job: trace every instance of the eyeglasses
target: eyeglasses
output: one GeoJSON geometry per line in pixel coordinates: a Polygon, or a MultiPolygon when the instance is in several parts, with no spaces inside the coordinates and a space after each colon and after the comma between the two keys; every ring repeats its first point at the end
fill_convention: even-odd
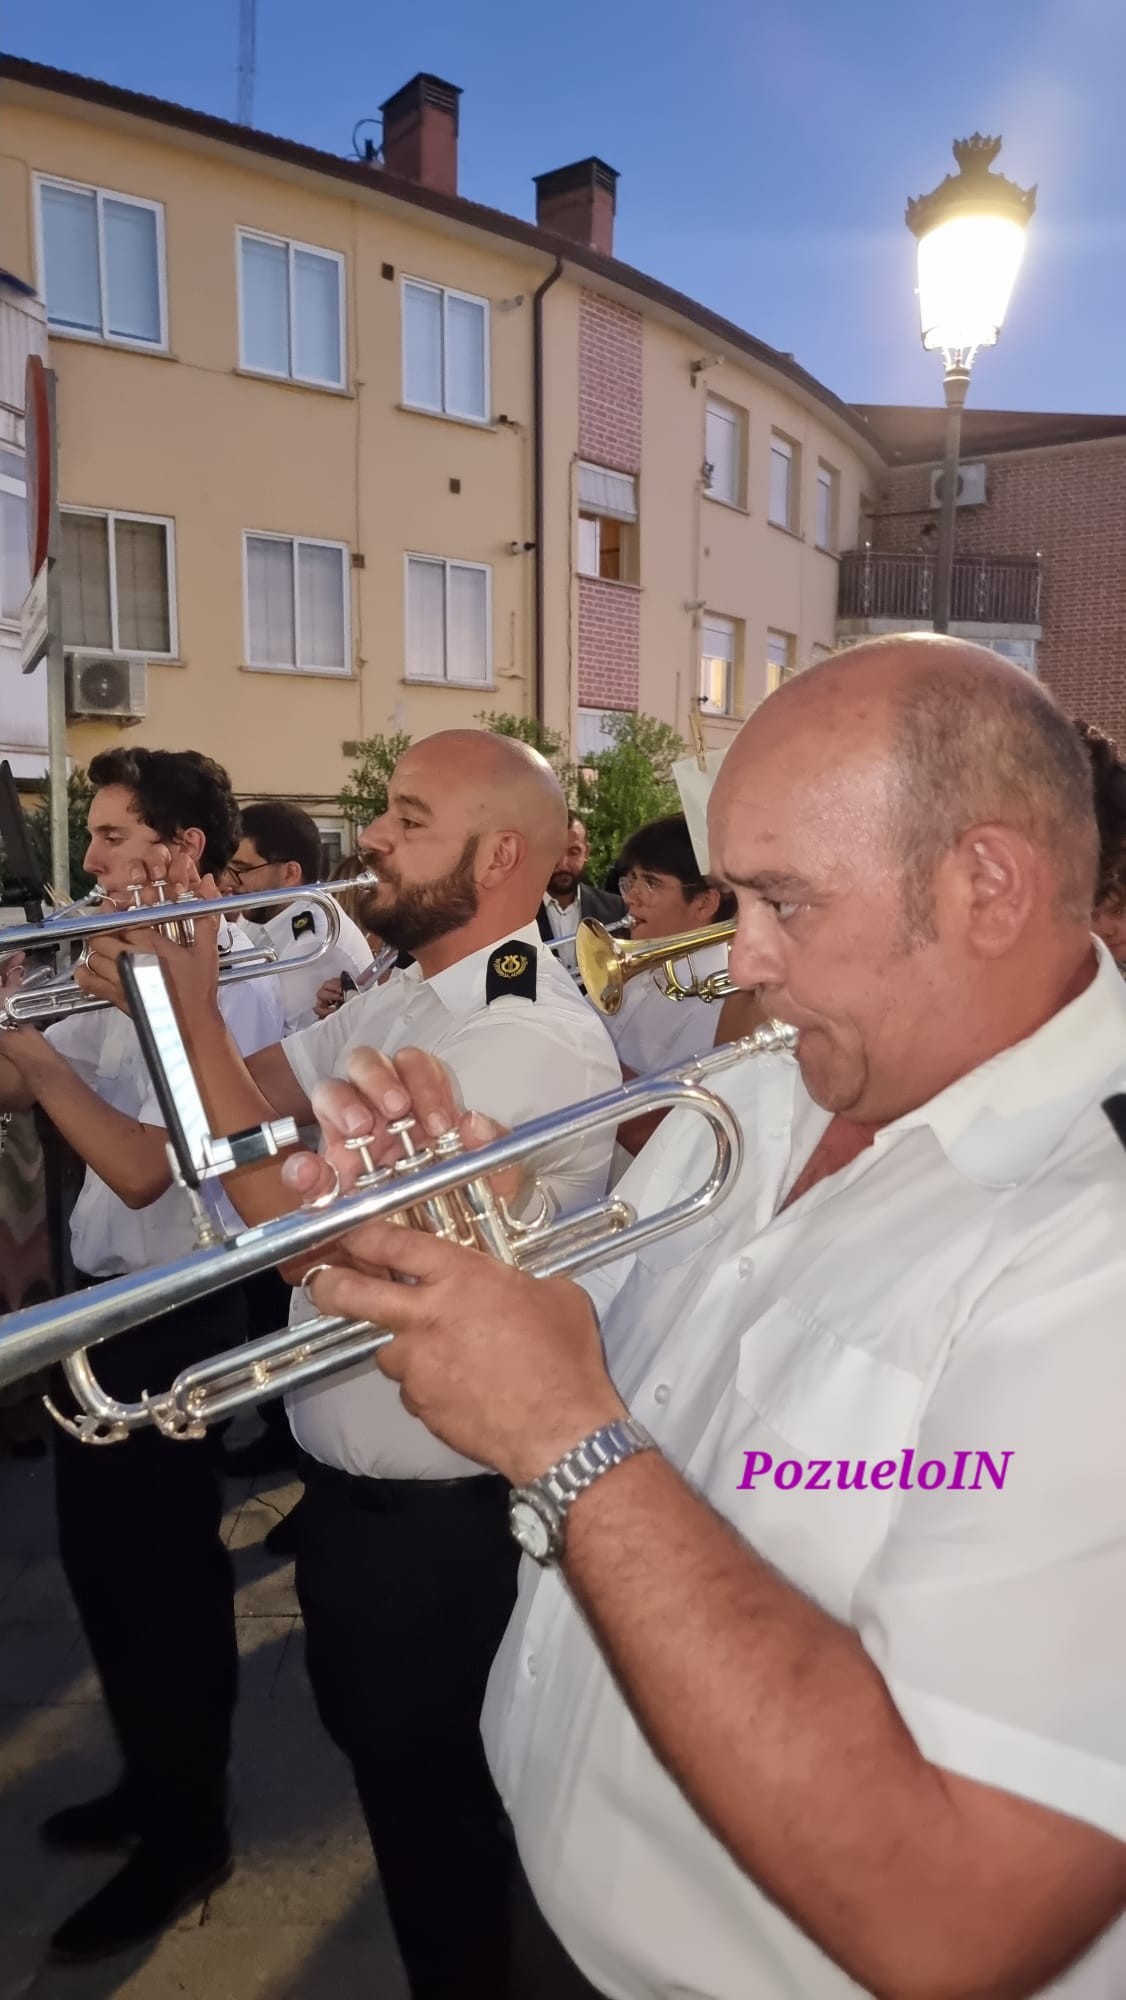
{"type": "Polygon", "coordinates": [[[227,874],[239,887],[248,875],[275,864],[268,861],[264,861],[256,864],[228,864],[227,874]]]}
{"type": "Polygon", "coordinates": [[[624,896],[633,896],[635,900],[650,900],[666,887],[676,886],[671,878],[661,877],[632,870],[618,878],[618,891],[624,896]]]}

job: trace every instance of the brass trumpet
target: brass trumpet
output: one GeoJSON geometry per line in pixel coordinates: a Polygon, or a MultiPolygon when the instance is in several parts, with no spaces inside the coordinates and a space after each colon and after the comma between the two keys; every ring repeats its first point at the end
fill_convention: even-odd
{"type": "Polygon", "coordinates": [[[226,1238],[218,1234],[199,1196],[203,1181],[298,1142],[293,1120],[283,1119],[227,1138],[211,1137],[159,960],[142,954],[123,961],[123,978],[139,1035],[167,1119],[173,1174],[192,1199],[199,1247],[172,1264],[112,1279],[75,1297],[20,1310],[0,1322],[0,1386],[60,1360],[82,1415],[58,1420],[85,1442],[108,1445],[149,1422],[171,1438],[198,1438],[209,1423],[263,1398],[308,1385],[365,1359],[394,1336],[365,1322],[320,1315],[183,1370],[168,1390],[127,1404],[106,1395],[95,1376],[88,1350],[112,1335],[292,1259],[315,1253],[363,1222],[386,1216],[486,1252],[537,1277],[576,1274],[641,1247],[708,1214],[732,1189],[742,1158],[741,1130],[730,1108],[704,1086],[711,1076],[748,1057],[795,1049],[795,1029],[777,1022],[691,1061],[528,1123],[467,1156],[456,1131],[438,1137],[421,1153],[413,1149],[410,1118],[393,1125],[406,1155],[392,1167],[372,1164],[373,1137],[348,1140],[364,1168],[354,1189],[226,1238]],[[655,1215],[639,1219],[627,1203],[613,1195],[557,1221],[544,1194],[531,1221],[514,1218],[491,1191],[490,1176],[631,1116],[688,1106],[706,1118],[714,1140],[714,1162],[699,1187],[655,1215]]]}
{"type": "MultiPolygon", "coordinates": [[[[83,959],[97,937],[150,926],[163,930],[180,942],[190,944],[194,935],[194,920],[207,916],[234,917],[270,906],[296,905],[324,910],[327,933],[306,953],[284,962],[285,972],[311,964],[326,955],[340,935],[340,910],[335,898],[342,890],[377,886],[378,876],[367,874],[347,882],[306,885],[298,890],[240,893],[212,899],[195,898],[182,893],[169,900],[164,882],[154,884],[157,902],[143,906],[139,884],[130,889],[135,905],[126,911],[98,907],[112,899],[100,892],[35,926],[25,925],[0,930],[0,961],[11,954],[49,948],[83,939],[83,959]]],[[[110,1003],[82,992],[70,974],[31,978],[0,1002],[0,1028],[48,1023],[106,1006],[110,1003]]],[[[270,945],[224,953],[219,974],[221,986],[279,970],[278,955],[270,945]]]]}
{"type": "Polygon", "coordinates": [[[581,979],[594,1006],[609,1016],[620,1012],[626,982],[643,972],[655,972],[663,994],[672,999],[698,998],[709,1002],[726,997],[740,990],[725,971],[699,978],[691,968],[691,952],[733,939],[737,922],[733,919],[657,939],[620,940],[610,935],[609,930],[594,919],[581,922],[576,937],[576,953],[581,979]],[[691,975],[683,982],[676,966],[687,959],[691,975]]]}

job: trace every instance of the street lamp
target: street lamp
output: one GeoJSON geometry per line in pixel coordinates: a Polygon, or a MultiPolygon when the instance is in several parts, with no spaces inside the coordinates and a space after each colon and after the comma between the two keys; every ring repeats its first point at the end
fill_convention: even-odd
{"type": "Polygon", "coordinates": [[[974,357],[979,347],[993,345],[999,336],[1023,252],[1026,227],[1035,209],[1036,189],[1024,190],[990,168],[1003,142],[976,134],[952,145],[959,174],[949,175],[932,193],[907,202],[906,223],[918,241],[918,292],[924,349],[942,351],[945,365],[944,383],[947,414],[940,522],[934,589],[933,622],[935,632],[948,632],[951,610],[955,512],[962,415],[974,357]]]}

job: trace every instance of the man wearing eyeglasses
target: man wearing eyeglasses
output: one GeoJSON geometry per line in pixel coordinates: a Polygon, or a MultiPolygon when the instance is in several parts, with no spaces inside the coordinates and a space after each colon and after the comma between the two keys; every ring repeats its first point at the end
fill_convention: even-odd
{"type": "Polygon", "coordinates": [[[584,822],[576,815],[569,818],[565,848],[549,880],[537,917],[539,932],[546,943],[554,939],[566,940],[556,955],[560,964],[578,980],[574,940],[580,922],[593,918],[607,925],[620,921],[625,912],[621,897],[593,886],[584,880],[590,849],[584,822]]]}
{"type": "MultiPolygon", "coordinates": [[[[324,981],[346,973],[354,977],[370,968],[373,953],[358,925],[340,908],[338,938],[312,964],[308,962],[325,936],[328,918],[320,908],[264,900],[262,908],[250,910],[240,924],[255,944],[270,944],[279,960],[279,983],[286,1034],[314,1024],[316,994],[324,981]]],[[[267,900],[321,879],[321,835],[312,817],[290,801],[272,800],[248,805],[241,810],[242,837],[221,882],[223,894],[259,893],[267,900]]]]}

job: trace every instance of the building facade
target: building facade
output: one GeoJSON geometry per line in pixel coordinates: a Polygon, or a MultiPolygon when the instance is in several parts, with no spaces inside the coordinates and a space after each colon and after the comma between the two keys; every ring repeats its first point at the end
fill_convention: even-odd
{"type": "MultiPolygon", "coordinates": [[[[707,737],[718,745],[773,684],[834,644],[839,550],[855,545],[862,503],[873,504],[885,469],[861,419],[791,361],[612,256],[617,175],[597,159],[538,176],[534,224],[481,207],[457,194],[458,91],[421,76],[385,104],[382,159],[340,159],[157,101],[12,59],[0,60],[0,268],[45,322],[57,388],[69,751],[79,765],[125,728],[144,744],[197,747],[226,761],[242,798],[273,793],[301,799],[328,825],[357,739],[402,728],[417,736],[497,710],[539,716],[583,749],[600,743],[607,711],[642,708],[687,732],[690,710],[702,700],[707,737]]],[[[10,586],[0,627],[0,711],[13,714],[19,643],[9,611],[22,592],[12,479],[10,586]]],[[[46,739],[41,719],[38,744],[18,743],[29,775],[46,739]]],[[[9,474],[18,470],[19,411],[12,407],[9,474]]],[[[0,755],[18,748],[0,720],[0,755]]]]}
{"type": "MultiPolygon", "coordinates": [[[[1092,721],[1126,745],[1126,417],[982,411],[969,407],[965,414],[957,506],[952,630],[990,645],[1039,675],[1068,713],[1092,721]]],[[[929,628],[942,456],[942,411],[862,407],[888,468],[875,508],[863,523],[863,545],[842,560],[839,639],[852,639],[870,631],[929,628]]]]}

